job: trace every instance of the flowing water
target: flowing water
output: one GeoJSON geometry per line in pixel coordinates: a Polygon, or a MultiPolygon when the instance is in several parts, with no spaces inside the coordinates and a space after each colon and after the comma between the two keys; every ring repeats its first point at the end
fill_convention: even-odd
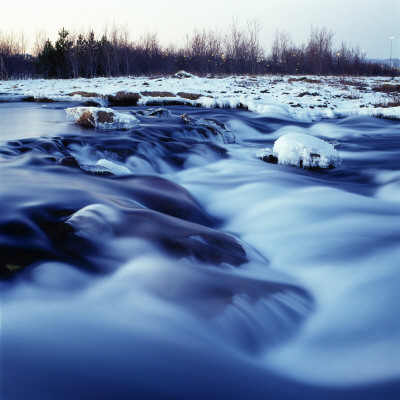
{"type": "MultiPolygon", "coordinates": [[[[400,128],[398,122],[361,117],[310,124],[264,116],[238,110],[216,110],[171,106],[172,117],[162,118],[139,116],[141,126],[128,131],[87,130],[66,119],[65,104],[0,104],[0,166],[2,211],[0,216],[1,278],[1,395],[4,400],[58,399],[398,399],[400,384],[400,320],[398,316],[400,280],[400,128]],[[310,133],[335,144],[343,160],[340,168],[324,171],[313,171],[266,163],[254,157],[258,149],[268,147],[285,132],[310,133]],[[204,127],[186,126],[180,117],[183,112],[194,118],[211,118],[225,124],[235,136],[234,144],[227,144],[204,127]]],[[[121,113],[141,109],[123,108],[121,113]]]]}

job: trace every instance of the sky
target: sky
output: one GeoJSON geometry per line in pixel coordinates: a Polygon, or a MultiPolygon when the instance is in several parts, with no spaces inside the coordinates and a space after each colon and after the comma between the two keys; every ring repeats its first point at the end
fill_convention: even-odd
{"type": "Polygon", "coordinates": [[[36,32],[45,31],[46,36],[55,42],[59,29],[64,26],[68,31],[86,32],[91,28],[100,35],[106,27],[114,25],[128,28],[131,40],[137,40],[146,32],[157,33],[161,44],[183,44],[185,37],[196,29],[205,29],[226,33],[234,20],[244,27],[248,21],[256,19],[261,27],[260,42],[268,53],[271,47],[275,32],[279,30],[290,34],[295,44],[301,44],[307,40],[311,27],[325,27],[333,31],[335,44],[339,46],[342,41],[360,47],[369,58],[389,58],[391,49],[393,58],[400,58],[400,0],[165,0],[94,0],[66,0],[62,1],[50,0],[0,0],[0,31],[7,34],[12,32],[18,35],[23,31],[33,45],[36,32]]]}

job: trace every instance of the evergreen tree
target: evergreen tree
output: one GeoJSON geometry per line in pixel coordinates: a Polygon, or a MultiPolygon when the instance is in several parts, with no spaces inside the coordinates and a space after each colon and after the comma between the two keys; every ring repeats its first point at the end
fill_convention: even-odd
{"type": "Polygon", "coordinates": [[[70,59],[70,53],[73,45],[72,41],[68,38],[69,32],[63,27],[58,33],[59,37],[55,44],[55,49],[57,60],[57,70],[59,77],[64,78],[68,78],[72,76],[72,67],[70,59]]]}
{"type": "Polygon", "coordinates": [[[44,45],[43,50],[39,53],[37,61],[37,71],[41,74],[46,78],[57,78],[57,70],[56,66],[57,62],[57,55],[54,47],[51,41],[48,38],[44,45]]]}

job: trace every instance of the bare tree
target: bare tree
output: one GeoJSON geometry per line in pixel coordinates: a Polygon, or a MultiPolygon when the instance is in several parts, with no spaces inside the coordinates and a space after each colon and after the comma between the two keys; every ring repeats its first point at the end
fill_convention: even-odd
{"type": "Polygon", "coordinates": [[[334,34],[332,31],[324,27],[320,28],[316,27],[311,27],[310,36],[306,48],[306,56],[310,72],[314,74],[319,75],[328,73],[332,72],[330,68],[332,64],[332,47],[333,41],[332,41],[334,34]]]}

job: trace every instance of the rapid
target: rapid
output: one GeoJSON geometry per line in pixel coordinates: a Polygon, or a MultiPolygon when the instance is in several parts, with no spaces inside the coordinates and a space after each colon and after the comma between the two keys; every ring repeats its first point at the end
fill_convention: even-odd
{"type": "Polygon", "coordinates": [[[149,107],[116,107],[119,113],[135,112],[141,125],[125,131],[91,130],[76,125],[66,115],[67,104],[4,103],[0,105],[0,188],[1,348],[1,393],[3,400],[36,399],[272,399],[395,399],[400,392],[400,320],[398,316],[400,273],[400,124],[394,121],[362,116],[308,123],[240,110],[168,106],[170,112],[159,118],[136,112],[149,107]],[[342,159],[342,166],[328,170],[308,170],[263,162],[254,155],[287,132],[299,132],[318,137],[335,145],[342,159]],[[224,124],[234,136],[234,143],[224,141],[204,127],[185,125],[180,115],[211,119],[224,124]]]}

